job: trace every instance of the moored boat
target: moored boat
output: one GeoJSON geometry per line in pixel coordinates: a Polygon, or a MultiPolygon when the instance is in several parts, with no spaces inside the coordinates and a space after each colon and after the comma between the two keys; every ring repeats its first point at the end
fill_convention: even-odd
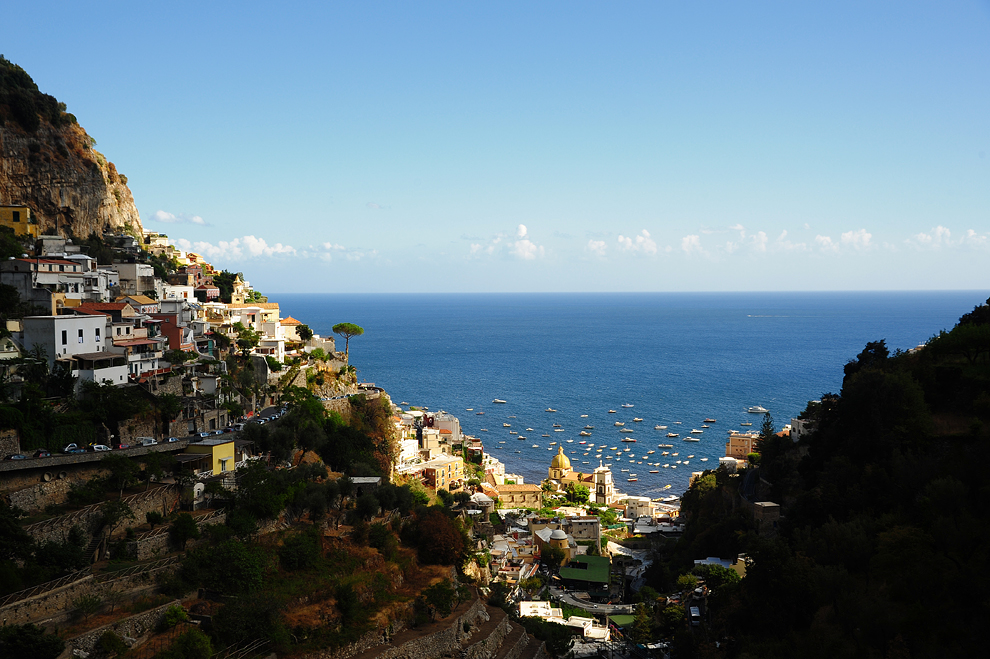
{"type": "Polygon", "coordinates": [[[498,398],[492,400],[493,404],[506,404],[507,401],[500,399],[496,399],[498,398]]]}

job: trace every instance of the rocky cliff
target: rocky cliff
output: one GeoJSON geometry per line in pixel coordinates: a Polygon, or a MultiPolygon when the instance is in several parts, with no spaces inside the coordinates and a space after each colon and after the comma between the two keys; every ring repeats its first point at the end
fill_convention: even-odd
{"type": "Polygon", "coordinates": [[[25,205],[31,208],[43,232],[84,237],[109,229],[139,235],[143,227],[125,176],[117,172],[115,165],[94,149],[95,142],[55,98],[41,92],[24,70],[0,56],[0,205],[25,205]]]}

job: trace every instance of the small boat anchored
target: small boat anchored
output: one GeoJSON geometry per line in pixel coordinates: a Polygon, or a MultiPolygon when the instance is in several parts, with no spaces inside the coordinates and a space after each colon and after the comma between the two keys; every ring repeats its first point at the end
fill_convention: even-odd
{"type": "Polygon", "coordinates": [[[761,414],[767,413],[769,410],[760,405],[755,405],[757,406],[752,406],[747,409],[748,413],[761,414]]]}
{"type": "Polygon", "coordinates": [[[493,399],[492,403],[495,404],[505,404],[508,402],[505,400],[495,398],[497,399],[493,399]]]}

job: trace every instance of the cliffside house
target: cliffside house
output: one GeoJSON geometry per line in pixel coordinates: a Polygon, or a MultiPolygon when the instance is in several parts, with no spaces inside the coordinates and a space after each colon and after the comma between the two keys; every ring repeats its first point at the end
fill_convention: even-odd
{"type": "Polygon", "coordinates": [[[4,226],[14,230],[15,235],[22,236],[29,236],[37,239],[40,233],[40,228],[32,214],[30,208],[26,206],[0,206],[0,226],[4,226]]]}

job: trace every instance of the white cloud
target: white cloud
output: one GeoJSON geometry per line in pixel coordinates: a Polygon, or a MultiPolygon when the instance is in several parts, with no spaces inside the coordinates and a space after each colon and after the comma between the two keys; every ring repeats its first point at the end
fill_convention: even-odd
{"type": "Polygon", "coordinates": [[[697,253],[701,254],[705,252],[701,246],[700,235],[688,235],[683,237],[681,243],[681,249],[688,254],[697,253]]]}
{"type": "Polygon", "coordinates": [[[607,245],[605,241],[590,239],[587,244],[586,249],[600,256],[605,256],[607,245]]]}
{"type": "Polygon", "coordinates": [[[852,247],[857,250],[863,250],[870,249],[873,245],[871,244],[872,234],[868,233],[865,229],[858,229],[860,230],[845,232],[841,234],[841,241],[843,245],[852,247]]]}
{"type": "Polygon", "coordinates": [[[645,254],[655,255],[658,251],[656,242],[650,236],[649,232],[644,228],[640,234],[630,237],[619,235],[618,242],[622,249],[629,251],[641,252],[645,254]]]}
{"type": "Polygon", "coordinates": [[[946,227],[939,225],[927,233],[922,232],[914,235],[905,241],[909,245],[921,249],[931,249],[936,250],[944,248],[968,247],[983,248],[990,246],[990,233],[978,233],[972,229],[967,230],[964,235],[956,239],[952,239],[952,232],[946,227]]]}
{"type": "Polygon", "coordinates": [[[203,218],[197,215],[181,214],[177,215],[163,210],[158,210],[152,216],[154,220],[164,223],[185,223],[194,224],[202,226],[208,225],[203,218]]]}
{"type": "Polygon", "coordinates": [[[750,238],[755,250],[766,253],[767,249],[768,238],[766,233],[762,231],[759,231],[750,238]]]}
{"type": "Polygon", "coordinates": [[[816,235],[815,239],[815,243],[819,246],[822,251],[829,252],[838,252],[840,246],[832,240],[830,236],[816,235]]]}
{"type": "Polygon", "coordinates": [[[794,243],[787,238],[788,234],[787,230],[783,230],[781,234],[777,238],[772,245],[772,249],[776,251],[804,251],[808,248],[804,242],[794,243]]]}
{"type": "Polygon", "coordinates": [[[297,250],[291,246],[280,243],[270,244],[263,239],[249,235],[228,241],[220,241],[216,244],[204,241],[198,241],[192,242],[183,238],[169,241],[184,251],[191,251],[199,254],[209,259],[215,259],[235,261],[250,257],[270,257],[280,255],[297,255],[297,250]]]}
{"type": "Polygon", "coordinates": [[[474,256],[493,255],[499,254],[503,256],[517,258],[523,260],[534,260],[545,255],[544,247],[535,243],[529,239],[527,226],[518,224],[515,234],[515,241],[506,234],[496,234],[487,244],[477,243],[470,243],[470,254],[474,256]]]}

